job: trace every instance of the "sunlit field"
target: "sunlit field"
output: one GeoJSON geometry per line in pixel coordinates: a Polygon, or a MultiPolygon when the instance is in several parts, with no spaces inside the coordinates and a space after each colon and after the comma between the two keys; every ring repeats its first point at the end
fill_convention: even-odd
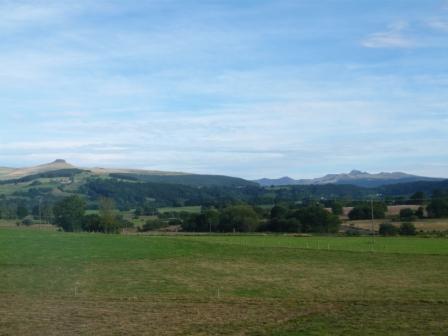
{"type": "Polygon", "coordinates": [[[87,234],[72,234],[42,230],[3,229],[0,234],[0,334],[23,335],[63,335],[67,334],[102,335],[299,335],[381,335],[385,334],[408,335],[443,335],[448,327],[446,316],[448,309],[448,240],[428,238],[384,238],[354,237],[214,236],[134,236],[87,234]]]}

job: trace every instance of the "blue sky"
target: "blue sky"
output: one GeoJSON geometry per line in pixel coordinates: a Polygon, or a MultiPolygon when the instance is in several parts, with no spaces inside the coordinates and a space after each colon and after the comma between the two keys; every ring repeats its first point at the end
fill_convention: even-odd
{"type": "Polygon", "coordinates": [[[357,169],[372,171],[404,171],[423,175],[448,177],[448,1],[352,0],[271,0],[206,0],[8,1],[0,1],[0,166],[25,166],[63,158],[79,166],[128,167],[234,175],[249,178],[288,176],[304,178],[357,169]]]}

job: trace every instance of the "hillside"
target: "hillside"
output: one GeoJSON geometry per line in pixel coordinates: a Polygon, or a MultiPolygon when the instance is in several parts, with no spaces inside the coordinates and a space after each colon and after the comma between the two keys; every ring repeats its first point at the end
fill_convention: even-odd
{"type": "Polygon", "coordinates": [[[225,186],[232,187],[255,186],[255,183],[240,178],[218,175],[196,174],[153,170],[133,169],[101,168],[97,167],[91,168],[79,168],[61,159],[49,163],[27,168],[0,168],[0,182],[4,185],[15,183],[28,182],[44,178],[52,178],[68,177],[82,173],[84,173],[83,179],[96,177],[101,178],[111,178],[130,181],[164,183],[185,185],[197,187],[212,186],[225,186]],[[49,175],[50,171],[54,173],[49,175]]]}
{"type": "Polygon", "coordinates": [[[178,184],[192,186],[208,187],[213,186],[241,187],[248,186],[256,186],[256,183],[239,178],[217,175],[182,174],[172,175],[164,174],[166,175],[125,173],[111,173],[110,177],[126,180],[144,182],[162,183],[173,184],[178,184]]]}
{"type": "MultiPolygon", "coordinates": [[[[243,202],[260,205],[270,205],[280,202],[296,202],[307,199],[322,200],[338,199],[353,200],[390,197],[408,197],[420,190],[429,198],[434,190],[448,190],[448,180],[404,182],[373,187],[358,186],[354,184],[315,184],[262,187],[253,182],[238,178],[226,176],[162,172],[147,170],[119,169],[80,169],[62,160],[58,160],[49,164],[19,169],[5,169],[6,175],[11,178],[0,180],[0,205],[4,208],[11,208],[26,201],[35,206],[42,201],[52,203],[61,198],[76,194],[82,195],[93,209],[101,196],[113,198],[120,209],[130,209],[143,206],[160,207],[169,206],[218,206],[225,204],[243,202]]],[[[401,175],[398,181],[406,181],[406,176],[401,175]]]]}
{"type": "Polygon", "coordinates": [[[263,186],[299,185],[321,185],[332,184],[343,185],[348,184],[363,187],[377,187],[394,184],[401,183],[421,181],[440,181],[444,179],[440,178],[435,178],[413,175],[400,172],[391,172],[393,173],[384,172],[373,174],[357,170],[353,170],[349,173],[333,174],[329,174],[319,178],[309,179],[304,179],[296,180],[289,177],[284,177],[277,179],[269,179],[265,178],[253,181],[263,186]]]}

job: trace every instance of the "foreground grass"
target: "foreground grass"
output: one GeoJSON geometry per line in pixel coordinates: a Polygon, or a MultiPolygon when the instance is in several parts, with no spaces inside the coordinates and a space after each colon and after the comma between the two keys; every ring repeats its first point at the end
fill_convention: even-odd
{"type": "Polygon", "coordinates": [[[48,335],[74,334],[97,335],[283,335],[443,335],[448,328],[446,313],[448,309],[448,240],[407,238],[376,239],[375,246],[386,246],[381,252],[367,252],[370,240],[366,238],[256,236],[209,236],[201,237],[113,236],[89,234],[70,234],[32,230],[0,229],[0,334],[23,335],[43,334],[48,335]]]}

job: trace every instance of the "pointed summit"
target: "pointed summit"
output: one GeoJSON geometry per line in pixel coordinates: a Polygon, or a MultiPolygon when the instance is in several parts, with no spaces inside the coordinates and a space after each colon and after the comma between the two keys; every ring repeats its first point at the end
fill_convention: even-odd
{"type": "Polygon", "coordinates": [[[347,175],[355,176],[367,174],[366,172],[363,172],[359,170],[353,169],[355,170],[353,170],[347,175]]]}
{"type": "Polygon", "coordinates": [[[8,179],[18,178],[23,177],[29,175],[37,174],[46,172],[51,171],[66,169],[72,169],[77,168],[69,163],[62,159],[58,159],[50,163],[45,164],[32,167],[22,168],[12,170],[12,171],[5,176],[8,179]]]}

